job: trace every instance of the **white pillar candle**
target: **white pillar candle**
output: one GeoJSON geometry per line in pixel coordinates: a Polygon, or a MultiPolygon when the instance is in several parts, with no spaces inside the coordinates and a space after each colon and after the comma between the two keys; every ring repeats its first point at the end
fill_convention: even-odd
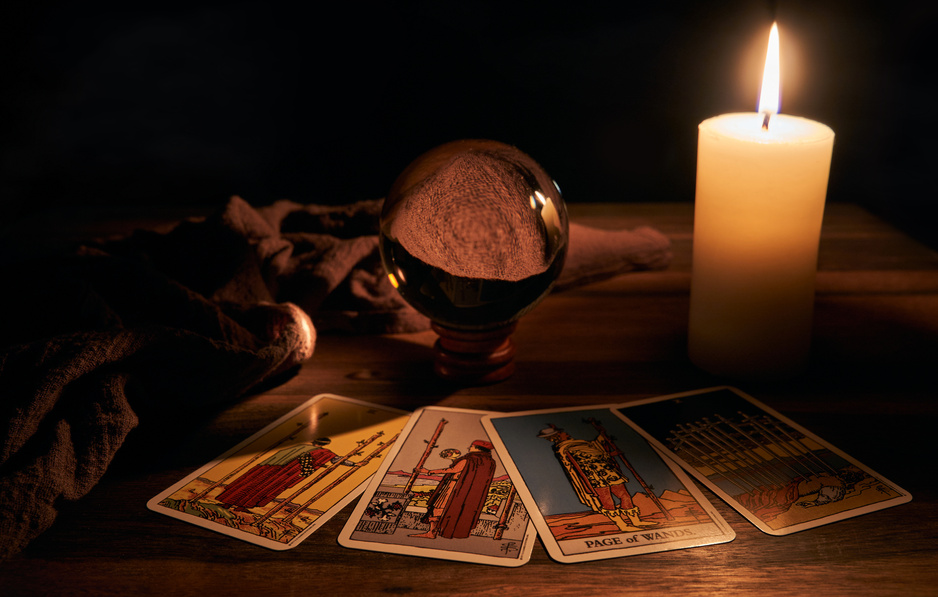
{"type": "Polygon", "coordinates": [[[713,374],[739,378],[780,378],[795,374],[806,366],[811,341],[818,245],[828,182],[834,135],[830,127],[804,118],[773,114],[777,109],[760,107],[760,113],[727,114],[706,120],[699,125],[697,173],[688,349],[692,362],[713,374]]]}

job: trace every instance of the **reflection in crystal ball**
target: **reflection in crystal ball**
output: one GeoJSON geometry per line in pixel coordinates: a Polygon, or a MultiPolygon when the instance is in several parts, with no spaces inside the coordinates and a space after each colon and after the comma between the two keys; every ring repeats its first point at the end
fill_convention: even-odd
{"type": "Polygon", "coordinates": [[[488,140],[463,140],[442,145],[417,158],[398,178],[385,201],[380,226],[380,247],[385,270],[405,300],[436,323],[456,329],[483,329],[511,323],[535,306],[548,292],[562,268],[567,248],[568,215],[558,186],[534,160],[514,147],[488,140]]]}

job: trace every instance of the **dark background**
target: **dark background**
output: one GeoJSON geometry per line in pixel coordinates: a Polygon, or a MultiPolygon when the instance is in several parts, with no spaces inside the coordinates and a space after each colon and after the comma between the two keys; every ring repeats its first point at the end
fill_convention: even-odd
{"type": "Polygon", "coordinates": [[[925,37],[936,30],[938,11],[932,2],[851,0],[620,2],[459,2],[439,1],[278,4],[269,2],[91,3],[7,2],[0,11],[2,143],[0,169],[0,221],[5,229],[36,210],[93,206],[214,206],[236,193],[257,206],[280,199],[333,204],[383,197],[395,177],[416,155],[444,141],[470,137],[492,138],[518,146],[540,162],[559,183],[568,201],[693,201],[697,123],[714,114],[755,110],[769,27],[774,16],[780,23],[783,78],[782,111],[825,122],[837,133],[828,200],[861,203],[935,247],[937,218],[928,211],[936,197],[929,184],[937,152],[933,85],[935,66],[925,37]]]}

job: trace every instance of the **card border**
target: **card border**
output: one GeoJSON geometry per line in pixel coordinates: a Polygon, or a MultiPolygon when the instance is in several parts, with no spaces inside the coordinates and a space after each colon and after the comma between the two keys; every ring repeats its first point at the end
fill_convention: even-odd
{"type": "Polygon", "coordinates": [[[495,413],[483,418],[483,424],[496,447],[502,455],[502,460],[529,513],[549,556],[556,561],[564,564],[603,560],[698,547],[703,547],[731,542],[736,538],[736,533],[690,478],[673,460],[662,455],[655,445],[651,443],[651,448],[661,457],[662,463],[678,478],[723,534],[714,540],[701,543],[695,540],[661,543],[569,555],[565,553],[549,528],[537,505],[537,501],[524,482],[523,477],[491,420],[544,414],[596,410],[608,410],[610,415],[634,429],[634,425],[620,416],[616,411],[617,403],[602,404],[530,410],[507,413],[495,413]]]}
{"type": "MultiPolygon", "coordinates": [[[[517,558],[504,558],[446,550],[385,543],[363,541],[351,537],[370,500],[361,499],[346,522],[338,537],[338,543],[346,548],[405,555],[514,568],[522,566],[530,560],[537,533],[530,511],[528,513],[528,524],[517,558]]],[[[429,412],[454,412],[482,415],[479,422],[493,411],[438,406],[427,406],[416,409],[407,423],[400,433],[400,437],[407,438],[423,414],[429,412]]],[[[405,442],[395,442],[382,464],[363,490],[363,496],[371,496],[380,488],[382,480],[403,446],[405,442]]],[[[503,454],[496,449],[502,465],[508,470],[503,454]]],[[[491,434],[483,427],[491,440],[491,434]]],[[[521,490],[515,485],[519,495],[521,490]]]]}
{"type": "Polygon", "coordinates": [[[276,551],[284,551],[294,548],[362,493],[370,478],[365,480],[290,541],[284,543],[249,534],[239,530],[221,525],[162,506],[160,502],[179,490],[202,474],[243,449],[281,424],[317,402],[326,398],[381,410],[400,415],[411,415],[409,411],[330,393],[322,393],[311,398],[272,422],[172,485],[149,500],[146,505],[149,510],[237,539],[276,551]]]}
{"type": "Polygon", "coordinates": [[[808,438],[824,447],[851,464],[862,469],[900,494],[895,498],[806,522],[777,530],[767,526],[763,521],[744,508],[734,499],[689,464],[685,462],[629,418],[626,412],[621,413],[653,446],[685,470],[761,531],[771,536],[783,536],[863,515],[907,503],[913,498],[909,492],[792,420],[736,387],[728,385],[720,385],[706,388],[654,397],[620,404],[618,408],[622,411],[627,411],[631,407],[652,403],[665,401],[723,390],[728,390],[802,433],[808,438]]]}

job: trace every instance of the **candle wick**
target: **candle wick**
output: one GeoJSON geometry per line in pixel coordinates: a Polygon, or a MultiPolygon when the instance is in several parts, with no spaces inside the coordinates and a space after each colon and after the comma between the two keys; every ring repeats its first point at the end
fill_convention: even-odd
{"type": "Polygon", "coordinates": [[[762,125],[762,130],[767,131],[768,131],[770,118],[771,116],[771,112],[765,110],[762,125]]]}

